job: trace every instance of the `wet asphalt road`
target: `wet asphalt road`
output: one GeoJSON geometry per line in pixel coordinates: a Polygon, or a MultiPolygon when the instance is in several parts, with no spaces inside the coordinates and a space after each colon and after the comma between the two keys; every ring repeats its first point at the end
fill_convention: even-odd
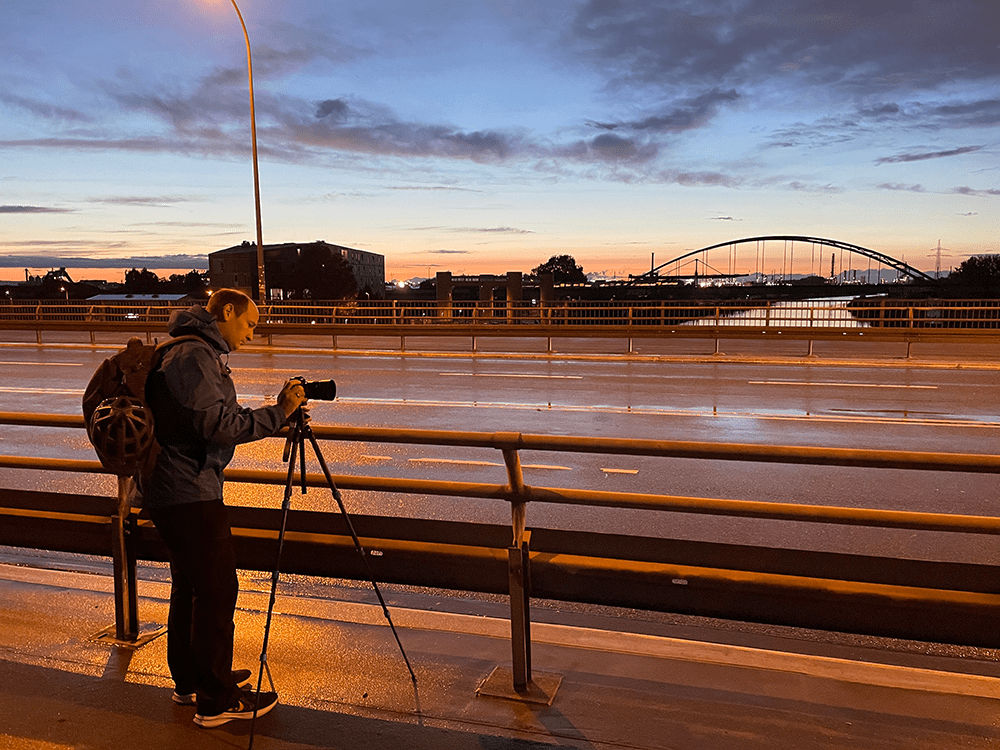
{"type": "MultiPolygon", "coordinates": [[[[1000,451],[1000,377],[996,369],[906,366],[896,358],[846,366],[827,362],[639,361],[623,357],[586,361],[558,357],[522,358],[400,356],[257,349],[233,353],[230,362],[243,404],[256,407],[275,394],[288,375],[337,380],[339,399],[333,403],[314,402],[311,413],[316,424],[529,433],[994,454],[1000,451]]],[[[800,466],[527,452],[521,457],[529,485],[989,515],[996,514],[995,476],[800,466]]],[[[725,541],[951,559],[980,559],[1000,553],[1000,544],[971,536],[821,527],[815,525],[685,516],[679,514],[537,506],[529,509],[528,524],[725,541]]],[[[0,348],[0,411],[78,414],[80,396],[92,371],[109,352],[106,347],[7,345],[0,348]]],[[[324,443],[324,454],[333,472],[501,483],[507,480],[502,457],[496,451],[428,446],[324,443]]],[[[349,511],[507,523],[510,517],[504,503],[347,492],[349,511]]],[[[82,431],[5,427],[0,442],[2,453],[90,459],[93,455],[82,431]]],[[[234,467],[281,469],[280,441],[240,447],[234,467]]],[[[98,492],[104,477],[34,475],[17,471],[21,484],[98,492]]],[[[231,485],[231,503],[280,504],[280,489],[231,485]]],[[[330,499],[313,493],[297,500],[301,507],[327,508],[330,499]]]]}

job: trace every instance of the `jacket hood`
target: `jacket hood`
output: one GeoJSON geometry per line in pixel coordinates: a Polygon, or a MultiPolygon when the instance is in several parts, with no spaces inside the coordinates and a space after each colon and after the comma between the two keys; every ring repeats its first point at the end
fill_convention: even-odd
{"type": "Polygon", "coordinates": [[[195,305],[185,310],[178,310],[172,313],[168,322],[167,331],[173,337],[193,334],[200,336],[214,348],[223,353],[229,353],[230,349],[219,330],[214,316],[200,305],[195,305]]]}

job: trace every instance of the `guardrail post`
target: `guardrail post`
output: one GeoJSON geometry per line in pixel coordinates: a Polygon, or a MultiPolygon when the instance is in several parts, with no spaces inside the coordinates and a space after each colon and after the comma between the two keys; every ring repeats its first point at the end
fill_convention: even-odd
{"type": "Polygon", "coordinates": [[[116,624],[116,639],[120,641],[135,642],[138,636],[137,593],[136,588],[136,562],[134,556],[130,554],[129,535],[131,531],[130,514],[130,503],[128,493],[129,478],[119,476],[118,481],[118,505],[116,514],[112,520],[112,554],[114,569],[114,581],[116,624]]]}
{"type": "Polygon", "coordinates": [[[508,550],[508,567],[511,632],[513,688],[517,692],[526,692],[531,681],[530,598],[529,532],[525,530],[526,518],[526,501],[517,497],[525,494],[525,488],[519,455],[517,448],[503,448],[502,451],[508,472],[510,491],[516,497],[511,502],[513,541],[508,550]]]}
{"type": "Polygon", "coordinates": [[[530,612],[529,606],[530,586],[529,545],[530,532],[523,532],[521,546],[512,546],[508,550],[509,593],[510,599],[511,635],[513,687],[516,692],[526,692],[532,680],[531,665],[530,612]]]}
{"type": "Polygon", "coordinates": [[[168,627],[154,625],[141,632],[139,627],[136,578],[136,556],[133,551],[131,537],[135,524],[135,518],[131,513],[130,491],[132,479],[118,476],[118,499],[116,511],[112,518],[112,550],[115,608],[115,624],[102,630],[89,639],[95,641],[132,649],[137,649],[165,632],[168,627]]]}

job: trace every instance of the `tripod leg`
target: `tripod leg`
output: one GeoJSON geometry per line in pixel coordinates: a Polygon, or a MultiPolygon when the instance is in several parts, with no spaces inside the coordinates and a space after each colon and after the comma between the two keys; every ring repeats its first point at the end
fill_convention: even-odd
{"type": "MultiPolygon", "coordinates": [[[[260,668],[257,681],[255,707],[251,722],[248,750],[252,750],[255,724],[257,713],[256,705],[259,701],[264,673],[266,672],[272,691],[274,686],[267,660],[267,650],[274,606],[276,599],[276,590],[280,573],[280,565],[294,479],[297,453],[301,457],[304,453],[303,417],[299,411],[298,419],[291,424],[285,450],[287,455],[288,467],[282,505],[282,519],[279,531],[275,564],[272,572],[270,593],[260,657],[260,668]]],[[[302,478],[302,486],[305,491],[305,474],[303,461],[302,478]]]]}
{"type": "Polygon", "coordinates": [[[376,581],[367,556],[344,505],[340,492],[335,483],[326,463],[314,434],[306,423],[303,427],[303,434],[308,437],[332,494],[338,505],[369,578],[401,653],[414,685],[416,684],[416,677],[391,618],[386,604],[379,587],[376,581]]]}

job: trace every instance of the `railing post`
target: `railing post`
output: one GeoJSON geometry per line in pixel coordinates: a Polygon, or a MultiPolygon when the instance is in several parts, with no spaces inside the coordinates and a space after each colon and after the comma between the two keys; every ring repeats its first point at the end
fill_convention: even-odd
{"type": "Polygon", "coordinates": [[[118,476],[118,497],[116,511],[111,520],[115,610],[115,625],[107,627],[89,638],[94,641],[136,650],[168,630],[165,625],[148,627],[144,633],[139,630],[136,576],[136,560],[131,539],[135,524],[135,519],[131,512],[130,492],[132,479],[118,476]]]}
{"type": "MultiPolygon", "coordinates": [[[[511,504],[513,539],[512,544],[508,549],[508,570],[510,607],[513,687],[516,692],[527,692],[532,679],[531,670],[530,607],[530,561],[529,548],[530,532],[526,532],[526,501],[522,499],[512,499],[511,504]]],[[[502,448],[508,472],[510,491],[515,497],[524,495],[525,489],[519,455],[516,448],[502,448]]]]}
{"type": "Polygon", "coordinates": [[[116,639],[120,641],[133,642],[138,638],[138,626],[136,576],[136,561],[131,552],[128,538],[131,531],[130,517],[129,484],[132,480],[126,477],[119,476],[117,480],[118,484],[118,503],[116,515],[112,518],[112,553],[114,572],[115,609],[116,617],[116,639]]]}
{"type": "Polygon", "coordinates": [[[531,664],[530,612],[529,605],[530,587],[529,542],[530,533],[526,532],[522,535],[522,546],[513,546],[508,549],[508,562],[510,601],[513,689],[517,692],[526,692],[532,680],[531,664]]]}

